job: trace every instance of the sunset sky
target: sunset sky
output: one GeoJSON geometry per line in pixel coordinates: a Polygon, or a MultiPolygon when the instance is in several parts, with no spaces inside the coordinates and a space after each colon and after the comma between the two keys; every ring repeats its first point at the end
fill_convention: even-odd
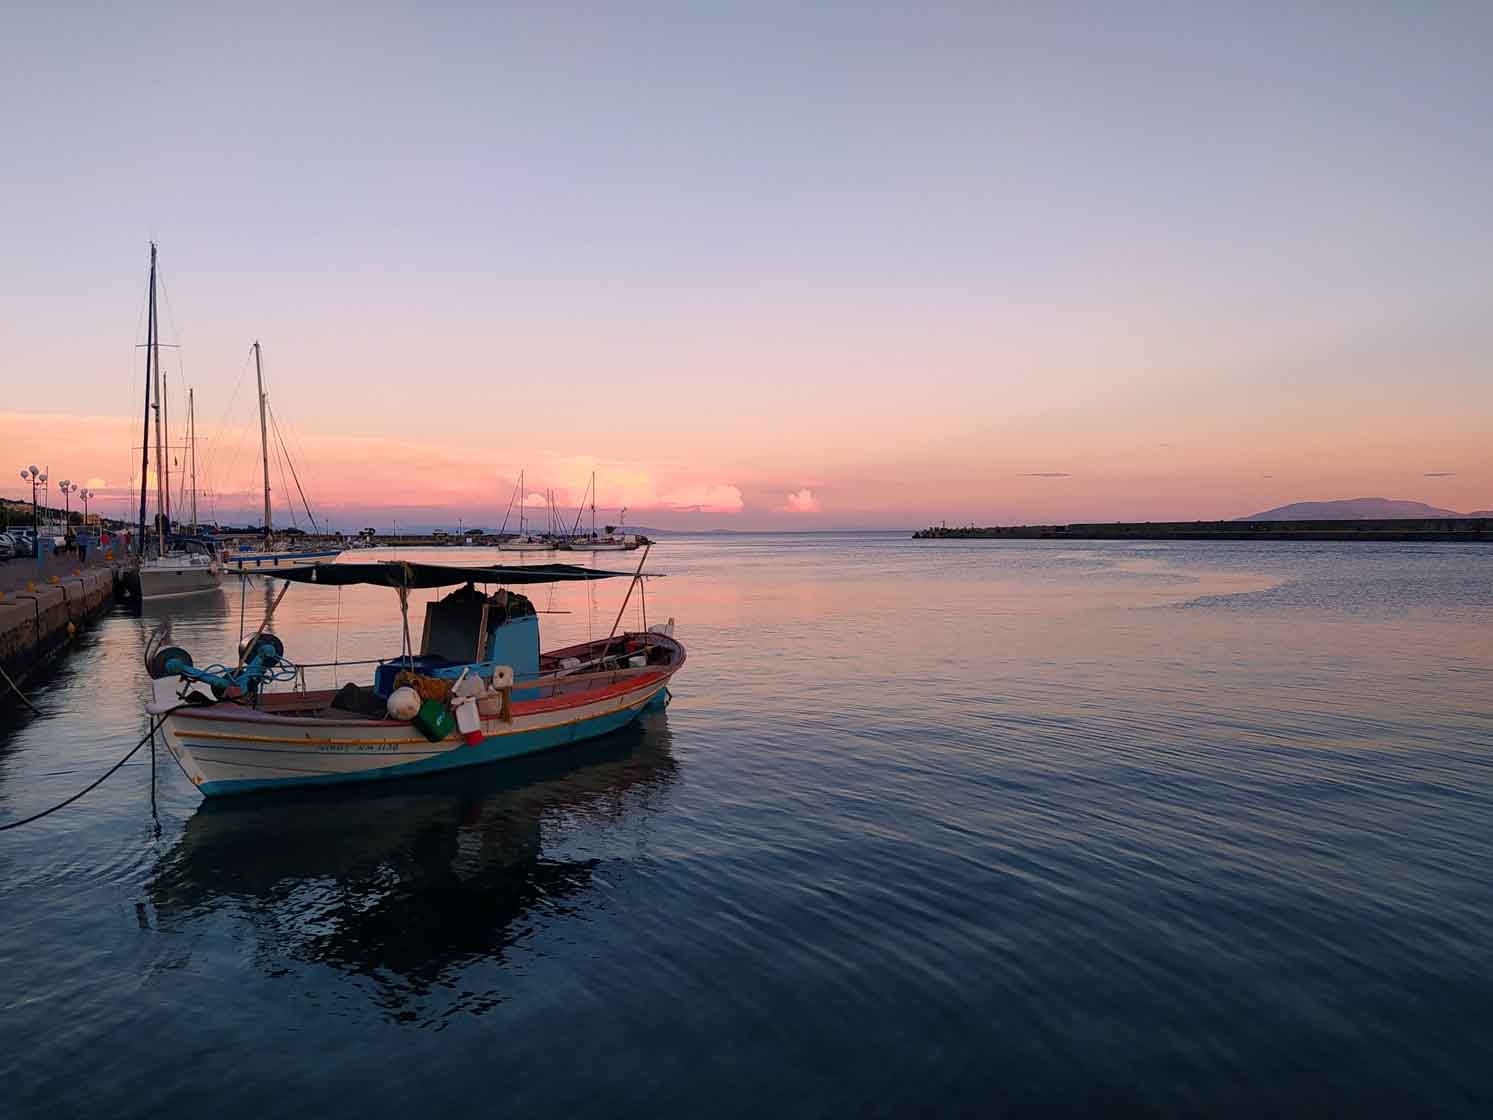
{"type": "Polygon", "coordinates": [[[627,504],[629,522],[662,527],[800,528],[1236,516],[1297,500],[1384,496],[1464,510],[1493,508],[1493,65],[1493,6],[1005,4],[970,4],[27,5],[10,11],[0,52],[4,265],[0,272],[0,443],[14,460],[0,495],[22,495],[18,468],[35,462],[102,491],[101,512],[123,515],[138,460],[148,240],[160,243],[173,422],[185,416],[180,385],[195,386],[204,503],[223,518],[253,511],[257,448],[249,344],[262,339],[270,397],[313,507],[341,527],[500,521],[518,475],[573,502],[596,469],[604,517],[627,504]]]}

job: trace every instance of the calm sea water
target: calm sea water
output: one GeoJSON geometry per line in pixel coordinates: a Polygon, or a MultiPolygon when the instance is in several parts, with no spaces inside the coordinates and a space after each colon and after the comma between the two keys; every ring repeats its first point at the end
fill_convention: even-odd
{"type": "MultiPolygon", "coordinates": [[[[145,754],[76,806],[0,838],[0,1113],[18,1115],[410,1116],[992,1115],[1037,1113],[1489,1115],[1493,1100],[1493,549],[1450,545],[935,543],[880,536],[670,538],[654,550],[648,621],[674,616],[690,655],[671,708],[612,738],[518,763],[351,792],[206,805],[163,755],[154,816],[145,754]]],[[[44,714],[0,713],[0,820],[24,815],[81,788],[143,733],[143,642],[163,617],[200,663],[232,654],[242,615],[255,627],[269,594],[258,586],[167,609],[109,615],[35,692],[44,714]]],[[[294,587],[275,619],[292,659],[328,661],[398,648],[392,593],[294,587]]],[[[548,646],[608,631],[624,589],[618,582],[537,595],[548,646]]]]}

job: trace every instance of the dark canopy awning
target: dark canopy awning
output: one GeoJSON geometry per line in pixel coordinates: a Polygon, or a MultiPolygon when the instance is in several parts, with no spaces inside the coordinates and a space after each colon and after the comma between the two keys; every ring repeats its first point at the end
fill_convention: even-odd
{"type": "Polygon", "coordinates": [[[296,582],[341,586],[361,584],[413,589],[428,589],[467,583],[511,585],[582,581],[632,575],[634,573],[600,570],[566,564],[518,566],[460,566],[401,561],[385,561],[374,563],[324,563],[256,573],[296,582]]]}

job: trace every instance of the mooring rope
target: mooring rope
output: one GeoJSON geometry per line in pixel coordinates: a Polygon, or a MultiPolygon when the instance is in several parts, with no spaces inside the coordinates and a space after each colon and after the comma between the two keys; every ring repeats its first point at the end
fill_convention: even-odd
{"type": "Polygon", "coordinates": [[[17,697],[35,714],[41,714],[40,710],[20,689],[1,666],[0,668],[0,675],[8,686],[12,689],[17,697]]]}
{"type": "Polygon", "coordinates": [[[39,820],[75,802],[100,785],[117,771],[147,743],[152,740],[156,732],[164,722],[166,717],[182,707],[189,706],[184,704],[171,708],[154,721],[149,731],[121,758],[102,775],[79,792],[59,803],[27,817],[0,825],[0,831],[10,830],[39,820]]]}

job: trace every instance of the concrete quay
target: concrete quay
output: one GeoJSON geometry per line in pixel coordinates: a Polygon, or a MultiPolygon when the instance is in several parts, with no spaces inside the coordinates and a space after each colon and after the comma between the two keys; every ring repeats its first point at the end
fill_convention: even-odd
{"type": "MultiPolygon", "coordinates": [[[[91,562],[83,567],[75,557],[45,557],[39,567],[35,559],[16,559],[0,564],[0,667],[19,686],[40,667],[64,650],[82,629],[113,602],[119,574],[118,566],[110,562],[91,562]]],[[[0,680],[0,710],[18,702],[11,689],[0,680]]]]}

